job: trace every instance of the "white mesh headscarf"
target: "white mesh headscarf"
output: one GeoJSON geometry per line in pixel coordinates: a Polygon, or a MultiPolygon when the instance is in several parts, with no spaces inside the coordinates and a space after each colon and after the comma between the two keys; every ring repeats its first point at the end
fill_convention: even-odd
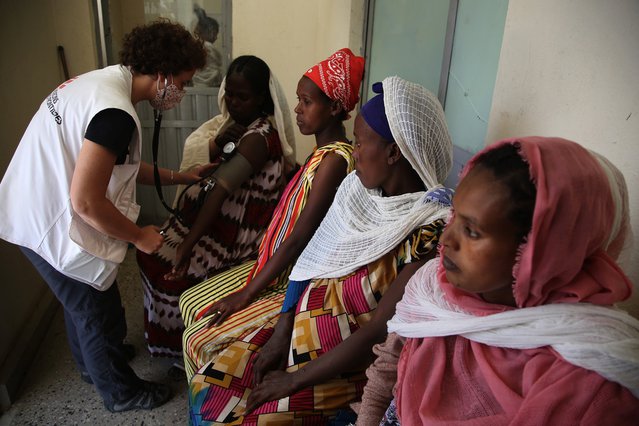
{"type": "Polygon", "coordinates": [[[416,228],[447,216],[449,207],[426,200],[429,193],[440,188],[452,165],[452,143],[449,136],[442,107],[436,97],[420,85],[406,81],[394,76],[383,80],[384,104],[387,118],[394,138],[402,153],[417,172],[429,192],[408,193],[392,197],[384,197],[379,189],[369,190],[364,187],[355,173],[350,173],[339,187],[332,205],[317,231],[297,261],[290,275],[290,279],[300,281],[313,278],[330,278],[341,277],[379,258],[393,249],[416,228]]]}

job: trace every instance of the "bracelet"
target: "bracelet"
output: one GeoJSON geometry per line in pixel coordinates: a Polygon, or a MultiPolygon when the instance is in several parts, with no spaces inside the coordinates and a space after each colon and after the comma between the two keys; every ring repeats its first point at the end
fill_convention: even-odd
{"type": "Polygon", "coordinates": [[[170,173],[170,183],[173,184],[174,184],[174,172],[171,168],[170,173]]]}

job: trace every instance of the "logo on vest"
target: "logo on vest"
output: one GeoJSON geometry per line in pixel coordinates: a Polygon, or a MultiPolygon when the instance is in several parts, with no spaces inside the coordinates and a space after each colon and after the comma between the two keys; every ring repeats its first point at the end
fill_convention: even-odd
{"type": "Polygon", "coordinates": [[[58,113],[55,108],[55,104],[59,101],[58,97],[57,90],[56,88],[47,98],[46,103],[47,107],[54,118],[55,122],[59,125],[62,123],[62,118],[58,113]]]}

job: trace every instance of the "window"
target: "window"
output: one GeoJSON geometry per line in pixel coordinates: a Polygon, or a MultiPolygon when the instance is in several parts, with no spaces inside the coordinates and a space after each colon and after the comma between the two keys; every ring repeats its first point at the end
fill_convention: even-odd
{"type": "Polygon", "coordinates": [[[218,87],[230,62],[231,54],[231,0],[94,0],[100,67],[117,63],[122,38],[133,26],[151,22],[159,18],[166,18],[183,25],[204,42],[207,53],[207,64],[204,69],[198,71],[193,80],[193,86],[199,88],[218,87]]]}

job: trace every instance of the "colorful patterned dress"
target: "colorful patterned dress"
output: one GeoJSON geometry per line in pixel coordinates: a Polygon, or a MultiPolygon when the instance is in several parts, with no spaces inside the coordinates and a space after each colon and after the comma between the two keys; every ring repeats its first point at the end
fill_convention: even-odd
{"type": "MultiPolygon", "coordinates": [[[[182,353],[182,334],[184,326],[178,305],[179,296],[187,289],[209,277],[255,256],[261,239],[268,225],[284,186],[283,166],[284,160],[278,133],[267,118],[260,118],[250,125],[245,135],[255,133],[264,136],[267,142],[268,159],[260,172],[252,175],[222,203],[220,212],[209,233],[203,236],[194,247],[188,272],[185,278],[173,281],[165,280],[163,276],[172,269],[175,263],[176,249],[190,229],[171,216],[164,226],[167,234],[163,247],[156,253],[150,255],[137,250],[137,258],[144,288],[144,313],[145,335],[151,355],[180,357],[182,353]]],[[[179,207],[187,224],[195,222],[198,210],[193,207],[204,183],[190,187],[184,195],[184,203],[179,207]]]]}
{"type": "Polygon", "coordinates": [[[267,288],[262,291],[249,307],[232,315],[221,326],[206,328],[209,318],[200,318],[201,314],[214,302],[250,283],[253,277],[260,271],[282,242],[290,235],[297,220],[306,203],[316,171],[324,157],[329,153],[333,152],[343,157],[347,163],[347,173],[353,169],[352,149],[351,145],[343,142],[335,142],[315,150],[288,185],[277,207],[267,231],[261,243],[257,261],[250,261],[220,274],[196,286],[184,293],[180,299],[180,307],[186,328],[183,336],[185,368],[189,380],[198,368],[215,357],[220,351],[243,335],[261,326],[280,312],[286,291],[291,267],[282,272],[267,288]]]}
{"type": "MultiPolygon", "coordinates": [[[[253,384],[253,359],[273,333],[273,328],[277,321],[276,316],[263,326],[244,335],[198,371],[191,381],[189,391],[190,420],[193,425],[228,424],[288,424],[325,425],[341,409],[347,409],[351,403],[360,399],[366,380],[365,371],[346,373],[322,383],[307,388],[286,398],[264,404],[248,416],[244,417],[243,412],[253,384]]],[[[287,370],[292,373],[309,362],[334,348],[365,324],[369,322],[378,303],[405,264],[424,258],[435,249],[445,223],[439,220],[416,230],[392,251],[375,261],[342,278],[312,280],[302,295],[296,309],[287,370]]]]}

